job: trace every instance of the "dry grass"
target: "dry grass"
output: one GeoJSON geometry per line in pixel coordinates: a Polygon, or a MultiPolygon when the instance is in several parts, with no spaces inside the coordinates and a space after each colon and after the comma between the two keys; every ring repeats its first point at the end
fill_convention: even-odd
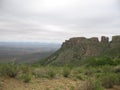
{"type": "MultiPolygon", "coordinates": [[[[56,79],[32,79],[30,83],[24,83],[23,81],[17,80],[13,78],[6,78],[2,79],[2,86],[3,86],[0,90],[87,90],[86,87],[85,83],[87,82],[85,81],[75,81],[69,78],[61,78],[63,77],[56,79]],[[78,89],[78,85],[83,86],[85,85],[85,87],[82,87],[78,89]]],[[[110,89],[104,89],[107,90],[120,90],[120,86],[115,86],[114,88],[110,89]]]]}
{"type": "Polygon", "coordinates": [[[8,78],[10,79],[5,79],[4,82],[4,88],[1,90],[76,90],[77,84],[75,83],[77,82],[71,79],[65,78],[55,79],[49,80],[51,79],[31,79],[33,80],[29,83],[25,83],[19,80],[14,79],[12,78],[8,78]]]}

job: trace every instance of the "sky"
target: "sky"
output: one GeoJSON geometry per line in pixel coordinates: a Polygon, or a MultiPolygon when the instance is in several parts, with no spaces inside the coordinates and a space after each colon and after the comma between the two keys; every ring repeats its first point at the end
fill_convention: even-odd
{"type": "Polygon", "coordinates": [[[0,0],[0,41],[6,41],[12,42],[10,41],[21,42],[60,42],[60,43],[72,37],[83,37],[83,36],[88,38],[93,37],[99,37],[104,35],[110,37],[114,35],[120,35],[120,0],[0,0]]]}

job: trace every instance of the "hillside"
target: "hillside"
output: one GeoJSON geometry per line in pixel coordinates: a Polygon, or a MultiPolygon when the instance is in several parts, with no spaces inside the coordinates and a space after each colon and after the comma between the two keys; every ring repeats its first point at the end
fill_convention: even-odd
{"type": "MultiPolygon", "coordinates": [[[[37,62],[30,64],[22,63],[18,64],[13,62],[9,63],[0,63],[0,90],[120,90],[120,36],[114,36],[112,37],[112,41],[109,41],[109,39],[110,38],[102,36],[104,37],[101,37],[101,41],[98,40],[98,38],[92,38],[88,39],[83,37],[71,38],[71,39],[64,42],[59,50],[45,60],[40,60],[40,62],[44,65],[42,65],[38,62],[37,62]]],[[[27,58],[31,58],[33,59],[39,57],[44,57],[45,54],[42,52],[41,54],[37,53],[26,55],[21,57],[21,59],[24,58],[21,62],[31,61],[27,58]]]]}
{"type": "Polygon", "coordinates": [[[97,37],[87,38],[83,37],[79,37],[71,38],[70,39],[65,41],[62,45],[60,49],[51,56],[42,62],[42,64],[47,65],[47,64],[52,65],[50,64],[55,65],[72,64],[80,64],[80,62],[89,58],[96,57],[102,57],[107,56],[111,58],[120,58],[120,37],[119,35],[117,36],[112,36],[112,41],[109,41],[109,38],[104,36],[101,37],[101,41],[99,41],[97,37]]]}

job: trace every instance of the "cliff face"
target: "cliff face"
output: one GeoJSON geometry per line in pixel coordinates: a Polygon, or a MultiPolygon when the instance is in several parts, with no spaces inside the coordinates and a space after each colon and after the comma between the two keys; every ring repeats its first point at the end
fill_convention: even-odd
{"type": "MultiPolygon", "coordinates": [[[[94,45],[99,44],[99,45],[107,43],[107,44],[111,43],[109,42],[109,38],[104,36],[103,37],[102,35],[101,40],[100,42],[97,37],[93,37],[88,39],[84,37],[70,38],[72,39],[67,40],[64,42],[63,43],[61,48],[70,48],[76,46],[76,45],[79,46],[82,44],[85,44],[83,45],[87,44],[89,46],[91,44],[96,44],[94,45]]],[[[120,37],[116,36],[118,37],[113,37],[113,42],[118,42],[120,41],[115,39],[117,38],[117,39],[120,37]]],[[[93,47],[94,47],[94,46],[93,45],[93,47]]]]}
{"type": "Polygon", "coordinates": [[[110,44],[109,39],[108,37],[103,36],[102,35],[101,40],[100,42],[97,37],[90,38],[88,39],[83,37],[73,38],[70,39],[65,41],[62,45],[61,49],[66,49],[67,47],[67,49],[71,48],[75,49],[73,48],[77,48],[77,51],[80,51],[78,53],[82,54],[82,56],[96,56],[103,52],[105,50],[103,49],[109,48],[110,44]]]}
{"type": "Polygon", "coordinates": [[[60,63],[63,64],[73,62],[79,61],[80,60],[86,57],[91,57],[104,55],[115,56],[120,57],[120,36],[114,36],[112,37],[112,41],[109,41],[109,38],[104,36],[103,37],[102,35],[101,40],[100,42],[97,37],[90,38],[88,39],[84,37],[80,37],[72,38],[68,40],[67,40],[63,43],[61,47],[57,52],[47,59],[46,63],[57,64],[55,63],[60,64],[60,63]]]}

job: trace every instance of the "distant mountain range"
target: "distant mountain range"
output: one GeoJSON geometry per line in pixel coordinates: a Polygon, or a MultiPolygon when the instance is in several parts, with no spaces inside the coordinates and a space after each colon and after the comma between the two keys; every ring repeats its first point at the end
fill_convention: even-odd
{"type": "Polygon", "coordinates": [[[52,43],[47,43],[31,42],[0,42],[0,62],[9,62],[13,61],[21,63],[25,62],[23,63],[29,63],[42,59],[47,57],[53,53],[58,49],[60,48],[60,44],[52,43]]]}
{"type": "Polygon", "coordinates": [[[112,37],[112,41],[109,41],[109,38],[104,36],[101,37],[101,41],[99,41],[97,37],[88,38],[82,37],[75,37],[65,41],[62,45],[60,49],[58,50],[53,54],[49,57],[40,63],[42,63],[44,65],[57,65],[74,64],[78,64],[83,60],[85,60],[92,57],[99,57],[108,56],[112,58],[120,58],[120,35],[116,36],[114,36],[112,37]]]}

